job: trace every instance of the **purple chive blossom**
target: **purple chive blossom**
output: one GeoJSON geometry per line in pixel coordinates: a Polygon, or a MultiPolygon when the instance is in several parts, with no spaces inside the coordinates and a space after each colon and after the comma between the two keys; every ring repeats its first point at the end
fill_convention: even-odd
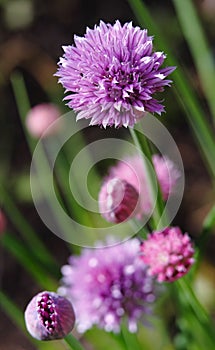
{"type": "Polygon", "coordinates": [[[104,183],[100,191],[99,196],[99,210],[101,214],[106,220],[111,222],[118,223],[122,222],[134,216],[135,214],[135,210],[137,206],[138,202],[138,198],[139,196],[137,190],[131,185],[125,181],[118,178],[111,179],[107,179],[104,183]]]}
{"type": "Polygon", "coordinates": [[[139,257],[139,241],[135,238],[119,245],[95,249],[83,249],[80,256],[71,256],[69,259],[69,264],[62,267],[62,285],[58,291],[72,301],[75,311],[77,319],[77,328],[79,332],[83,332],[95,325],[108,331],[119,332],[122,319],[127,318],[128,323],[128,327],[131,332],[136,332],[138,321],[143,321],[147,314],[151,312],[152,305],[155,300],[155,287],[153,278],[147,275],[146,267],[139,257]]]}
{"type": "Polygon", "coordinates": [[[131,22],[123,25],[117,20],[114,25],[104,23],[101,21],[99,25],[95,25],[94,29],[87,28],[86,34],[82,37],[74,36],[75,45],[68,46],[64,46],[64,55],[60,59],[58,64],[59,68],[56,74],[68,95],[64,98],[68,101],[68,106],[77,112],[77,120],[84,118],[91,119],[90,125],[115,126],[115,127],[126,126],[133,126],[147,112],[156,113],[160,115],[164,110],[164,106],[154,97],[155,93],[163,91],[165,86],[170,86],[171,80],[165,79],[176,67],[171,67],[161,68],[166,57],[163,52],[153,52],[152,36],[148,36],[146,28],[143,30],[138,27],[133,27],[131,22]]]}
{"type": "Polygon", "coordinates": [[[27,307],[25,311],[25,320],[27,329],[32,336],[37,339],[42,340],[50,340],[59,339],[64,337],[73,329],[75,321],[75,316],[73,308],[71,304],[68,300],[61,296],[55,293],[51,292],[44,291],[36,295],[30,302],[27,307]]]}

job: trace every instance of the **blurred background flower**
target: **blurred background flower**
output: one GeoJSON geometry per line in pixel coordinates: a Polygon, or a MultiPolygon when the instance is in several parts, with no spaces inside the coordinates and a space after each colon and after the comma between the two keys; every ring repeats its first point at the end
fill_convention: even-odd
{"type": "Polygon", "coordinates": [[[80,256],[71,256],[69,259],[69,264],[62,267],[62,285],[59,289],[59,293],[67,297],[73,303],[77,318],[77,327],[80,332],[83,332],[95,325],[108,331],[119,332],[122,319],[126,318],[130,332],[136,332],[138,327],[138,322],[147,322],[147,316],[151,311],[156,298],[156,286],[153,279],[146,272],[146,267],[138,257],[140,244],[138,239],[133,239],[118,245],[104,248],[94,249],[84,249],[80,256]]]}
{"type": "Polygon", "coordinates": [[[34,106],[34,107],[29,111],[26,117],[26,126],[28,130],[34,137],[39,138],[44,134],[45,134],[45,136],[56,133],[59,127],[59,123],[55,124],[54,123],[61,115],[61,113],[58,107],[52,104],[45,103],[34,106]]]}
{"type": "MultiPolygon", "coordinates": [[[[139,195],[138,201],[130,212],[130,214],[133,212],[132,216],[137,216],[135,217],[140,218],[147,214],[151,211],[153,204],[151,199],[147,182],[147,174],[144,165],[142,157],[139,155],[134,155],[132,156],[128,156],[118,162],[113,166],[109,168],[108,175],[104,180],[103,186],[101,188],[99,195],[99,199],[100,211],[107,220],[112,221],[108,218],[108,214],[109,213],[105,214],[105,210],[107,212],[108,208],[105,204],[105,200],[106,186],[112,179],[117,178],[127,182],[128,184],[132,185],[139,195]],[[135,207],[135,211],[133,211],[135,207]]],[[[180,174],[173,162],[169,159],[156,154],[152,158],[153,164],[155,168],[155,172],[160,186],[162,195],[164,200],[167,200],[169,195],[174,194],[174,189],[180,176],[180,174]]],[[[126,194],[122,201],[125,202],[126,200],[126,194]]],[[[117,198],[115,203],[117,205],[117,198]]],[[[128,207],[130,202],[128,201],[128,207]]]]}

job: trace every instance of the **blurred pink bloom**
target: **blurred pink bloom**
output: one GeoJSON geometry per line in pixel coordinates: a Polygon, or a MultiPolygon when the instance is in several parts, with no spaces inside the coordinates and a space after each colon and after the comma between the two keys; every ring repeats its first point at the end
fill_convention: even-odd
{"type": "Polygon", "coordinates": [[[111,222],[118,223],[122,222],[128,219],[129,217],[134,215],[136,206],[137,206],[139,196],[137,190],[131,185],[127,182],[118,178],[113,178],[104,182],[100,191],[99,196],[99,204],[100,212],[106,220],[111,222]]]}
{"type": "MultiPolygon", "coordinates": [[[[29,111],[26,117],[26,126],[28,130],[31,135],[37,138],[40,138],[43,134],[61,115],[61,113],[57,106],[53,104],[49,103],[43,103],[35,106],[29,111]]],[[[55,124],[51,129],[47,131],[47,135],[52,134],[56,132],[59,126],[59,124],[55,124]]]]}
{"type": "Polygon", "coordinates": [[[157,155],[154,155],[152,159],[158,181],[161,188],[162,195],[164,200],[167,200],[170,194],[173,192],[178,180],[180,176],[180,173],[173,162],[165,156],[163,157],[156,154],[157,155]]]}
{"type": "MultiPolygon", "coordinates": [[[[139,219],[143,216],[148,214],[151,211],[153,203],[151,201],[148,187],[147,186],[146,172],[145,171],[142,158],[139,154],[125,158],[120,161],[114,166],[110,168],[108,177],[104,181],[105,184],[110,179],[117,178],[123,180],[134,187],[139,195],[138,209],[135,212],[135,216],[139,219]]],[[[168,200],[168,196],[172,194],[179,178],[180,174],[175,165],[170,159],[158,155],[154,155],[152,160],[155,168],[155,170],[164,200],[168,200]]],[[[99,201],[100,213],[104,212],[104,208],[100,202],[103,197],[103,192],[104,190],[102,185],[101,191],[99,195],[99,201]]]]}
{"type": "Polygon", "coordinates": [[[182,277],[187,273],[194,262],[194,249],[188,234],[182,234],[181,230],[177,227],[169,227],[161,231],[156,231],[149,234],[146,240],[142,242],[141,249],[141,259],[143,260],[144,264],[148,265],[148,272],[150,276],[156,276],[159,283],[160,282],[172,282],[182,277]]]}
{"type": "Polygon", "coordinates": [[[4,232],[6,228],[6,224],[7,224],[5,215],[4,214],[0,208],[0,234],[4,233],[4,232]]]}
{"type": "Polygon", "coordinates": [[[73,328],[75,323],[75,316],[74,311],[72,305],[69,300],[53,292],[43,291],[34,296],[27,306],[25,313],[25,321],[28,332],[35,338],[41,340],[51,340],[64,338],[73,328]]]}

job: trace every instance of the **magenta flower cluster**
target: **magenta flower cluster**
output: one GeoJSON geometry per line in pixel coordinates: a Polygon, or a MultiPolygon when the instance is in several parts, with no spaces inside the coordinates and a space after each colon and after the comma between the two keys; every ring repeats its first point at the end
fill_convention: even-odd
{"type": "Polygon", "coordinates": [[[181,230],[177,227],[168,227],[161,231],[152,232],[154,233],[148,235],[147,239],[142,242],[141,250],[142,254],[142,259],[145,264],[149,267],[148,272],[150,276],[155,276],[159,282],[172,282],[180,278],[186,274],[194,262],[194,249],[190,239],[187,234],[182,234],[181,230]]]}
{"type": "Polygon", "coordinates": [[[79,332],[83,332],[95,325],[108,331],[119,332],[122,319],[127,317],[129,330],[134,333],[137,329],[137,325],[138,321],[143,321],[151,310],[151,306],[155,300],[155,287],[153,278],[148,275],[146,267],[139,257],[140,244],[137,239],[132,239],[119,245],[96,249],[83,249],[80,256],[70,256],[68,265],[63,266],[62,271],[63,276],[62,283],[59,293],[70,299],[74,307],[77,319],[77,328],[79,332]]]}
{"type": "Polygon", "coordinates": [[[153,52],[152,36],[148,36],[146,28],[143,30],[138,27],[134,27],[131,22],[123,25],[117,20],[114,25],[104,23],[101,20],[100,24],[92,29],[87,28],[86,34],[82,37],[74,36],[75,46],[64,46],[64,55],[60,58],[58,71],[56,74],[68,94],[65,99],[69,100],[68,105],[77,112],[77,119],[90,119],[90,125],[115,126],[115,127],[126,126],[133,126],[147,112],[161,114],[164,110],[162,103],[155,98],[155,94],[164,90],[164,86],[170,86],[171,80],[165,79],[176,67],[171,67],[161,68],[166,56],[163,52],[153,52]]]}

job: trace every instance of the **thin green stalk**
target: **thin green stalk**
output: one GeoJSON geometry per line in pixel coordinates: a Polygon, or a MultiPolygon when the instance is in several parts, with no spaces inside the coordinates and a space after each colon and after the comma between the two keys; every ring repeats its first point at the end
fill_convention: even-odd
{"type": "Polygon", "coordinates": [[[71,334],[67,335],[64,339],[64,341],[68,346],[69,344],[69,348],[73,350],[85,350],[84,348],[78,340],[70,333],[71,334]]]}
{"type": "MultiPolygon", "coordinates": [[[[92,227],[94,226],[93,221],[91,215],[85,210],[80,206],[78,205],[76,201],[71,194],[69,194],[71,190],[70,190],[68,182],[69,174],[69,164],[67,161],[66,157],[61,153],[58,158],[56,169],[56,175],[59,181],[59,186],[60,186],[62,190],[68,206],[69,212],[74,215],[77,220],[81,220],[81,224],[92,227]]],[[[77,179],[73,178],[73,186],[76,186],[76,180],[77,179]]]]}
{"type": "Polygon", "coordinates": [[[177,17],[181,25],[181,29],[188,44],[192,55],[193,60],[195,64],[204,92],[206,98],[212,115],[215,123],[215,101],[214,97],[215,75],[215,68],[213,54],[211,49],[209,46],[199,18],[197,14],[197,11],[192,1],[190,0],[172,0],[177,14],[177,17]]]}
{"type": "Polygon", "coordinates": [[[10,299],[1,289],[0,291],[0,306],[5,312],[13,321],[22,331],[24,331],[26,330],[24,320],[23,314],[22,312],[10,299]]]}
{"type": "Polygon", "coordinates": [[[90,330],[88,330],[85,334],[85,338],[92,346],[94,350],[107,350],[111,349],[118,350],[125,350],[125,345],[120,333],[107,332],[104,330],[95,327],[90,330]]]}
{"type": "Polygon", "coordinates": [[[16,237],[7,232],[6,232],[1,239],[1,244],[12,254],[16,257],[16,258],[22,265],[32,276],[42,288],[50,290],[54,290],[57,288],[57,284],[54,280],[47,276],[47,273],[45,272],[43,267],[38,264],[37,263],[31,253],[20,240],[16,237]]]}
{"type": "Polygon", "coordinates": [[[26,243],[28,248],[32,255],[41,262],[48,271],[58,278],[58,266],[57,264],[51,255],[49,251],[40,239],[34,230],[28,222],[25,217],[20,211],[14,202],[9,193],[0,183],[0,191],[3,198],[4,204],[4,209],[11,221],[18,230],[22,236],[26,243]]]}
{"type": "Polygon", "coordinates": [[[215,177],[215,143],[213,133],[210,126],[205,118],[205,114],[200,104],[196,95],[191,88],[189,83],[179,66],[178,62],[171,52],[166,41],[154,21],[143,1],[139,0],[128,0],[129,3],[137,19],[142,26],[147,28],[155,37],[155,41],[156,47],[162,51],[164,50],[167,54],[167,61],[168,65],[176,66],[178,67],[172,75],[175,83],[175,90],[177,93],[177,97],[185,111],[188,120],[204,156],[208,169],[213,177],[215,177]]]}
{"type": "MultiPolygon", "coordinates": [[[[212,346],[210,349],[213,349],[215,342],[215,338],[214,327],[207,313],[200,303],[199,302],[195,295],[186,278],[182,278],[175,282],[175,285],[179,294],[181,301],[182,309],[189,307],[191,311],[199,325],[200,329],[202,330],[203,334],[206,338],[208,343],[212,346]]],[[[195,335],[195,328],[193,331],[195,335]]]]}
{"type": "Polygon", "coordinates": [[[191,276],[195,276],[196,271],[198,271],[199,266],[204,256],[205,251],[207,243],[215,227],[215,205],[214,205],[209,212],[204,220],[202,230],[199,236],[195,242],[196,249],[195,258],[195,264],[192,269],[191,272],[193,272],[191,276]]]}
{"type": "MultiPolygon", "coordinates": [[[[62,237],[66,238],[71,235],[71,231],[68,225],[62,225],[62,217],[58,204],[63,206],[57,185],[52,192],[53,179],[53,175],[50,167],[49,162],[46,156],[43,144],[37,144],[37,157],[35,157],[35,164],[34,162],[35,169],[34,180],[34,185],[38,186],[38,193],[47,201],[49,216],[50,214],[50,210],[53,217],[53,224],[58,232],[60,231],[62,237]],[[57,198],[57,205],[56,202],[56,196],[57,198]]],[[[14,92],[15,97],[20,116],[25,133],[29,148],[33,155],[35,148],[35,142],[30,136],[26,129],[25,125],[25,121],[26,115],[30,108],[30,105],[25,85],[24,80],[21,74],[17,72],[12,75],[11,80],[12,85],[14,92]]]]}
{"type": "Polygon", "coordinates": [[[125,320],[121,324],[121,336],[123,340],[127,350],[141,350],[141,346],[138,341],[137,337],[137,333],[136,332],[134,333],[129,332],[128,327],[125,320]]]}
{"type": "MultiPolygon", "coordinates": [[[[153,214],[150,220],[152,225],[153,229],[158,229],[158,224],[162,215],[164,207],[158,182],[156,187],[154,179],[154,172],[152,173],[153,164],[152,161],[152,156],[151,151],[147,142],[146,138],[136,130],[131,128],[130,127],[130,132],[133,139],[134,143],[139,150],[141,150],[144,155],[145,155],[149,162],[145,161],[144,157],[142,157],[145,169],[147,176],[146,175],[147,180],[147,184],[149,191],[151,199],[151,202],[156,205],[155,206],[153,214]]],[[[165,224],[163,221],[162,225],[165,226],[165,224]]]]}
{"type": "Polygon", "coordinates": [[[212,232],[215,227],[215,204],[207,215],[203,223],[203,228],[201,233],[196,242],[196,244],[200,251],[201,256],[203,252],[206,244],[208,240],[209,236],[212,232]]]}

